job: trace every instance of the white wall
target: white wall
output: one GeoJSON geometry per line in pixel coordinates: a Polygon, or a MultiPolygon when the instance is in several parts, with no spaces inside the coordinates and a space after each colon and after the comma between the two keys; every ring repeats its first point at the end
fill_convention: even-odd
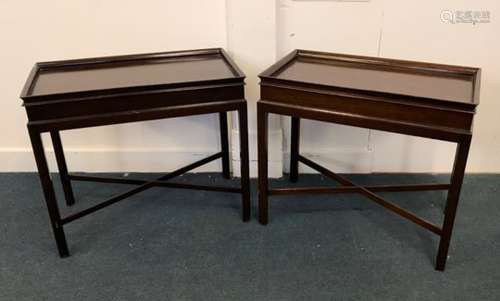
{"type": "MultiPolygon", "coordinates": [[[[476,66],[483,68],[481,101],[475,123],[474,136],[468,170],[472,172],[500,172],[500,125],[497,121],[500,103],[500,43],[498,39],[500,6],[496,0],[474,1],[470,0],[416,1],[376,0],[354,3],[323,0],[258,0],[252,1],[230,0],[153,0],[145,2],[109,0],[51,1],[1,0],[0,5],[0,62],[1,66],[0,157],[0,171],[35,170],[25,127],[26,117],[18,96],[33,62],[57,59],[210,47],[226,47],[247,75],[247,96],[249,103],[249,121],[252,175],[256,168],[255,103],[259,96],[256,75],[275,60],[294,48],[301,48],[476,66]],[[489,10],[492,18],[490,24],[444,24],[439,17],[442,9],[463,10],[489,10]]],[[[209,115],[65,132],[63,136],[71,169],[93,171],[166,171],[215,151],[219,148],[217,117],[209,115]]],[[[436,172],[449,171],[454,145],[445,143],[348,127],[305,121],[302,130],[302,149],[309,156],[337,170],[362,172],[379,171],[419,171],[436,172]]],[[[280,176],[283,164],[287,170],[289,119],[272,117],[270,144],[271,153],[270,174],[280,176]]],[[[233,117],[232,141],[237,155],[237,129],[233,117]]],[[[221,164],[215,163],[200,170],[218,170],[221,164]]],[[[238,156],[233,156],[233,164],[237,174],[238,156]]]]}
{"type": "MultiPolygon", "coordinates": [[[[279,15],[280,33],[278,40],[280,47],[280,57],[294,49],[308,49],[377,56],[382,9],[376,2],[357,3],[326,1],[293,1],[283,0],[279,15]]],[[[301,152],[312,159],[339,172],[370,172],[372,163],[372,153],[368,147],[369,143],[369,130],[304,120],[301,129],[301,152]]],[[[289,152],[290,118],[283,118],[283,124],[286,149],[284,161],[284,168],[288,170],[289,152]]],[[[301,171],[313,171],[299,164],[301,171]]]]}
{"type": "MultiPolygon", "coordinates": [[[[497,17],[500,13],[500,2],[493,0],[474,1],[470,0],[413,1],[377,0],[360,3],[351,3],[331,1],[301,1],[283,0],[279,16],[281,33],[278,39],[281,55],[295,48],[314,49],[337,52],[473,66],[482,67],[481,100],[475,120],[473,142],[467,170],[471,172],[500,172],[500,124],[497,117],[500,110],[500,21],[497,17]],[[446,24],[441,21],[440,15],[443,10],[481,11],[488,10],[491,15],[491,24],[446,24]]],[[[303,126],[302,149],[310,156],[337,170],[343,171],[382,172],[446,172],[451,169],[454,147],[451,143],[439,142],[407,136],[329,125],[317,122],[305,121],[303,126]]],[[[285,138],[289,136],[289,119],[284,119],[285,138]]]]}
{"type": "MultiPolygon", "coordinates": [[[[238,0],[227,0],[227,25],[228,51],[234,58],[236,62],[244,71],[247,77],[246,82],[245,96],[248,101],[250,158],[250,173],[253,178],[257,175],[256,121],[256,102],[259,98],[258,74],[276,61],[277,47],[277,36],[276,27],[277,13],[275,1],[263,0],[244,1],[238,0]]],[[[282,176],[282,134],[278,116],[270,117],[269,128],[269,177],[278,177],[282,176]]],[[[235,174],[239,174],[239,144],[237,127],[233,126],[232,136],[233,156],[232,162],[235,174]]],[[[237,124],[235,118],[233,124],[237,124]]]]}
{"type": "MultiPolygon", "coordinates": [[[[0,170],[34,170],[34,162],[25,125],[27,120],[19,98],[20,90],[32,65],[37,61],[111,55],[212,47],[226,47],[225,0],[206,1],[202,0],[156,0],[144,1],[122,0],[48,1],[2,0],[0,4],[0,36],[2,48],[0,52],[1,78],[1,96],[2,110],[0,114],[0,170]]],[[[216,151],[219,147],[218,122],[215,115],[147,122],[74,131],[63,132],[62,137],[67,150],[70,168],[78,170],[133,170],[156,171],[167,170],[216,151]]],[[[207,170],[219,168],[220,163],[208,166],[207,170]]],[[[44,145],[51,147],[48,139],[44,145]]]]}

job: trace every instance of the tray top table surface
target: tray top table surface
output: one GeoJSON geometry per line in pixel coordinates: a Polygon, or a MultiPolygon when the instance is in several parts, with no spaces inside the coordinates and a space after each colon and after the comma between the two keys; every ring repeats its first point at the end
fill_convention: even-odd
{"type": "Polygon", "coordinates": [[[61,61],[37,63],[27,81],[21,96],[26,102],[32,98],[47,97],[53,95],[92,94],[116,91],[173,87],[240,81],[245,77],[229,58],[222,49],[203,49],[195,50],[157,53],[106,57],[61,61]]]}
{"type": "Polygon", "coordinates": [[[290,84],[304,84],[356,93],[388,96],[394,98],[433,101],[442,105],[457,105],[463,108],[473,109],[478,103],[476,79],[479,69],[475,68],[379,58],[329,53],[304,50],[296,50],[259,75],[263,81],[283,82],[290,84]]]}
{"type": "Polygon", "coordinates": [[[93,126],[162,118],[172,115],[174,108],[186,107],[194,114],[193,105],[209,110],[210,105],[218,103],[222,106],[232,101],[244,101],[244,75],[222,48],[218,48],[190,50],[81,59],[36,63],[31,72],[21,93],[21,97],[27,113],[29,124],[45,129],[51,129],[56,122],[59,129],[93,126]]]}

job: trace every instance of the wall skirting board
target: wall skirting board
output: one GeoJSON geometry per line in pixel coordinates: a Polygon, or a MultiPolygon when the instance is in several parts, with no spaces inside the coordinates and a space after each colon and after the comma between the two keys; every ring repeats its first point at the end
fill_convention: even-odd
{"type": "MultiPolygon", "coordinates": [[[[69,170],[79,172],[168,172],[218,152],[219,148],[188,150],[180,148],[77,148],[66,147],[65,153],[69,170]]],[[[5,172],[35,172],[36,168],[33,154],[31,148],[5,148],[0,150],[0,171],[5,172]]],[[[282,146],[282,130],[277,130],[269,132],[270,142],[270,167],[269,171],[270,177],[281,177],[283,173],[282,146]]],[[[231,165],[234,176],[240,177],[239,141],[239,134],[238,130],[231,130],[231,165]]],[[[219,172],[221,168],[220,160],[216,160],[193,171],[196,172],[219,172]]],[[[252,178],[257,176],[257,156],[256,149],[250,148],[250,169],[252,178]]],[[[46,147],[46,154],[49,165],[51,171],[58,171],[52,147],[46,147]]],[[[256,132],[249,132],[249,140],[256,139],[256,132]]]]}
{"type": "MultiPolygon", "coordinates": [[[[218,149],[190,151],[175,149],[80,149],[66,148],[65,153],[69,171],[86,172],[168,172],[193,162],[209,156],[219,151],[218,149]]],[[[36,171],[35,161],[31,149],[4,149],[0,151],[0,170],[3,172],[31,172],[36,171]]],[[[216,160],[195,170],[201,172],[213,172],[222,170],[220,160],[216,160]]],[[[46,148],[46,154],[50,169],[53,172],[57,171],[54,154],[52,149],[46,148]]]]}
{"type": "MultiPolygon", "coordinates": [[[[274,178],[280,178],[283,174],[283,153],[282,149],[283,131],[280,129],[269,131],[269,152],[268,169],[269,177],[274,178]]],[[[233,129],[231,133],[232,168],[234,176],[240,176],[239,138],[239,134],[238,130],[233,129]]],[[[249,151],[250,171],[250,175],[252,178],[256,178],[258,173],[257,166],[257,148],[250,147],[249,151]]],[[[257,133],[254,131],[249,131],[249,141],[257,141],[257,133]]],[[[252,143],[249,145],[257,145],[252,143]]]]}
{"type": "MultiPolygon", "coordinates": [[[[93,148],[68,148],[64,150],[70,171],[83,172],[168,172],[177,168],[208,156],[219,151],[217,148],[211,149],[195,150],[172,149],[164,148],[149,149],[127,148],[123,149],[93,148]]],[[[303,155],[337,172],[345,172],[366,173],[371,171],[372,159],[372,152],[366,149],[335,149],[331,150],[323,150],[319,152],[302,152],[303,155]]],[[[36,168],[32,151],[28,148],[7,148],[0,150],[0,171],[5,172],[35,172],[36,168]]],[[[269,132],[269,171],[270,177],[276,178],[280,177],[289,170],[289,152],[283,152],[282,143],[282,130],[274,130],[269,132]]],[[[239,138],[238,130],[233,130],[231,134],[231,163],[234,176],[240,177],[239,138]]],[[[220,159],[197,169],[194,172],[219,172],[221,168],[220,159]]],[[[257,152],[253,147],[250,151],[250,169],[252,178],[257,176],[257,152]]],[[[46,148],[46,155],[51,171],[57,171],[54,154],[52,148],[46,148]]],[[[314,173],[311,169],[301,165],[301,173],[314,173]]],[[[249,133],[250,139],[255,139],[256,132],[249,133]]]]}
{"type": "MultiPolygon", "coordinates": [[[[124,148],[120,149],[102,148],[65,148],[69,171],[84,172],[168,172],[218,152],[218,148],[190,150],[174,148],[140,148],[124,148]]],[[[414,160],[415,164],[402,166],[397,162],[392,166],[386,162],[388,158],[379,152],[368,148],[346,148],[339,147],[314,150],[303,149],[300,154],[338,173],[406,172],[423,173],[421,172],[449,173],[452,165],[447,162],[437,165],[432,162],[428,162],[428,156],[418,156],[414,160]]],[[[0,152],[0,172],[35,172],[36,168],[32,150],[28,148],[2,148],[0,152]]],[[[273,178],[278,178],[289,171],[289,164],[290,152],[283,149],[280,129],[269,133],[269,175],[273,178]]],[[[235,177],[240,177],[239,140],[237,131],[232,131],[231,168],[235,177]]],[[[194,170],[194,172],[220,172],[221,168],[220,159],[194,170]]],[[[256,149],[250,148],[250,171],[253,178],[257,177],[257,156],[256,149]]],[[[46,153],[51,171],[57,171],[53,150],[48,147],[46,153]]],[[[299,172],[304,173],[315,173],[315,171],[299,163],[299,172]]],[[[440,162],[452,158],[447,151],[439,154],[440,162]]],[[[402,157],[394,154],[394,160],[398,161],[402,157]]],[[[254,139],[255,133],[250,133],[250,138],[254,139]]],[[[473,169],[468,172],[479,172],[473,169]]]]}
{"type": "MultiPolygon", "coordinates": [[[[368,173],[372,172],[373,160],[373,152],[369,149],[339,149],[321,150],[317,152],[309,152],[307,151],[301,152],[301,155],[337,173],[368,173]]],[[[286,151],[283,155],[283,169],[285,173],[289,172],[290,153],[286,151]]],[[[299,173],[317,173],[316,171],[308,167],[303,164],[299,163],[299,173]]]]}

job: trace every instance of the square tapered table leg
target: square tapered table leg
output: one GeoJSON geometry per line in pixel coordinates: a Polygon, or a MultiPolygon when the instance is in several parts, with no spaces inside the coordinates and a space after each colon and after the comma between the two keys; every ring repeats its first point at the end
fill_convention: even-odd
{"type": "Polygon", "coordinates": [[[40,180],[45,200],[49,215],[50,221],[55,238],[59,254],[61,257],[65,257],[69,256],[69,252],[64,232],[53,186],[50,176],[42,140],[41,137],[41,133],[33,130],[29,128],[29,134],[37,167],[40,180]]]}

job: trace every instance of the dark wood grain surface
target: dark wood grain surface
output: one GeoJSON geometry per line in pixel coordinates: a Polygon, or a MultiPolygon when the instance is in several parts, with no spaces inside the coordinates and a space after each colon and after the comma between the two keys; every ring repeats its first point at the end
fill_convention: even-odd
{"type": "Polygon", "coordinates": [[[56,93],[79,92],[84,91],[155,85],[188,82],[194,82],[204,80],[214,80],[234,77],[234,75],[220,56],[210,56],[202,60],[198,59],[186,59],[181,61],[169,59],[160,59],[148,62],[146,65],[141,62],[132,62],[128,64],[123,64],[103,63],[83,69],[79,66],[60,70],[40,70],[32,91],[32,95],[40,95],[56,93]]]}
{"type": "Polygon", "coordinates": [[[479,103],[480,68],[383,58],[321,52],[306,50],[295,50],[259,75],[265,84],[276,84],[285,85],[318,90],[342,92],[344,97],[348,94],[358,97],[378,97],[378,101],[401,102],[446,107],[458,109],[474,110],[475,106],[479,103]]]}
{"type": "Polygon", "coordinates": [[[225,52],[222,48],[193,50],[91,58],[36,63],[21,94],[30,122],[45,122],[56,119],[80,118],[99,114],[128,113],[135,115],[138,110],[175,106],[244,99],[244,75],[225,52]]]}
{"type": "Polygon", "coordinates": [[[276,74],[276,78],[286,79],[339,87],[397,94],[401,95],[421,97],[464,102],[471,102],[471,98],[473,90],[472,80],[461,78],[412,73],[407,73],[385,70],[366,68],[362,66],[347,66],[332,64],[323,64],[306,59],[299,59],[290,64],[280,72],[276,74]]]}
{"type": "Polygon", "coordinates": [[[476,107],[479,101],[479,92],[480,72],[479,68],[372,57],[330,53],[305,50],[295,50],[260,74],[261,82],[261,100],[304,107],[314,110],[326,110],[340,114],[352,114],[391,123],[395,122],[417,127],[428,126],[454,130],[459,132],[470,131],[476,107]]]}
{"type": "Polygon", "coordinates": [[[216,84],[241,82],[244,78],[243,74],[222,49],[216,48],[212,49],[205,49],[116,56],[45,62],[36,63],[24,86],[21,96],[25,103],[59,99],[67,99],[75,97],[105,95],[136,91],[154,90],[170,88],[216,84]]]}

